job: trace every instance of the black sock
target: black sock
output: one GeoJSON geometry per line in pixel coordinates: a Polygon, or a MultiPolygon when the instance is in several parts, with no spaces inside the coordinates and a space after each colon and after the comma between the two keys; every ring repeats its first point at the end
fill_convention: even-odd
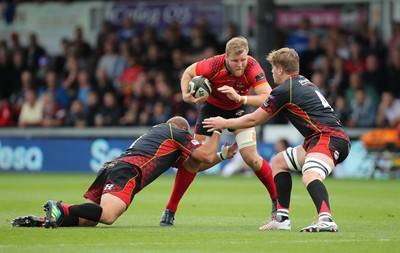
{"type": "Polygon", "coordinates": [[[59,226],[62,227],[71,227],[78,226],[79,224],[79,217],[75,216],[66,216],[62,217],[62,218],[61,222],[59,226]]]}
{"type": "Polygon", "coordinates": [[[292,188],[292,178],[290,173],[288,172],[281,172],[276,175],[275,174],[274,181],[275,181],[278,198],[279,205],[283,207],[284,208],[289,209],[290,201],[290,196],[292,188]]]}
{"type": "Polygon", "coordinates": [[[328,210],[322,210],[324,211],[328,211],[330,212],[329,198],[328,193],[325,186],[324,185],[320,180],[314,180],[308,184],[307,189],[317,209],[317,212],[320,213],[321,211],[322,204],[324,201],[328,210]]]}
{"type": "Polygon", "coordinates": [[[84,204],[77,205],[73,205],[69,207],[69,215],[78,217],[95,222],[98,222],[101,217],[102,212],[103,210],[101,206],[97,204],[87,203],[82,203],[84,204]]]}

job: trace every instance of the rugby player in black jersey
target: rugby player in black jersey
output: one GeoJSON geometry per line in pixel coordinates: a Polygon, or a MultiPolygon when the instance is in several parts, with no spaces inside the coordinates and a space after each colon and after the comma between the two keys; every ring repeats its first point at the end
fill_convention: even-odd
{"type": "Polygon", "coordinates": [[[13,220],[12,225],[25,227],[32,226],[43,226],[47,228],[74,226],[95,226],[99,223],[111,225],[126,211],[136,194],[166,171],[171,167],[196,173],[203,166],[211,166],[218,163],[223,159],[232,158],[236,152],[237,146],[236,142],[230,146],[224,145],[219,153],[217,153],[220,140],[220,132],[216,131],[212,135],[210,141],[203,145],[193,138],[189,132],[190,127],[186,119],[176,116],[164,123],[153,126],[148,132],[138,138],[118,157],[111,161],[105,163],[98,173],[96,178],[85,194],[86,202],[82,204],[67,204],[52,200],[47,201],[44,205],[46,216],[42,217],[32,215],[18,217],[13,220]]]}
{"type": "Polygon", "coordinates": [[[291,230],[291,224],[289,218],[289,208],[292,185],[291,171],[301,171],[303,183],[312,199],[318,214],[318,221],[313,222],[310,226],[304,227],[300,232],[337,232],[339,228],[332,217],[328,193],[323,181],[332,171],[337,164],[342,162],[348,155],[350,148],[350,140],[343,126],[332,108],[316,86],[307,79],[299,74],[299,57],[295,50],[288,48],[282,48],[270,53],[266,59],[272,66],[272,74],[276,86],[262,106],[252,113],[239,118],[225,119],[221,117],[208,118],[203,121],[204,127],[212,131],[228,128],[246,128],[256,126],[266,121],[275,115],[280,113],[285,115],[299,132],[304,136],[303,144],[295,147],[291,147],[279,153],[272,161],[272,168],[278,195],[278,205],[277,216],[259,229],[263,230],[291,230]]]}

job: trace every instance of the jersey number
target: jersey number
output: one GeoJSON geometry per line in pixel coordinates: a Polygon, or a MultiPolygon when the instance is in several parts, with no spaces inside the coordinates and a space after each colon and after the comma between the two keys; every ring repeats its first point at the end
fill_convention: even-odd
{"type": "Polygon", "coordinates": [[[333,110],[333,109],[329,104],[328,102],[322,94],[317,90],[315,91],[321,102],[325,109],[326,108],[330,108],[332,112],[333,110]]]}

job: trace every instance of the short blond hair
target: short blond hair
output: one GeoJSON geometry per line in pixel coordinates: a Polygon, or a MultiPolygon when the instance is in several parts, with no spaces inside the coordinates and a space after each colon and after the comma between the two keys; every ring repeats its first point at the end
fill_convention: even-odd
{"type": "Polygon", "coordinates": [[[190,126],[187,120],[184,118],[180,116],[175,116],[171,118],[165,123],[172,124],[177,127],[185,130],[190,131],[190,126]]]}
{"type": "Polygon", "coordinates": [[[244,52],[248,53],[249,51],[249,47],[248,42],[246,38],[242,36],[236,36],[238,37],[234,37],[231,39],[226,43],[225,53],[229,56],[231,54],[239,55],[243,53],[244,52]]]}
{"type": "Polygon", "coordinates": [[[278,50],[273,50],[266,58],[266,59],[270,64],[283,69],[285,73],[290,74],[300,73],[299,72],[299,57],[296,51],[293,49],[285,47],[278,50]]]}

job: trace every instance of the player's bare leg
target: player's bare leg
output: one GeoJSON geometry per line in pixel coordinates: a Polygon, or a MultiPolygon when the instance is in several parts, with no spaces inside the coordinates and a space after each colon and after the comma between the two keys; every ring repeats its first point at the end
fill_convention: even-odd
{"type": "Polygon", "coordinates": [[[277,194],[272,170],[268,162],[259,155],[256,147],[256,134],[254,128],[247,129],[236,130],[234,134],[235,134],[236,141],[238,144],[239,150],[242,157],[246,164],[252,169],[259,179],[264,185],[268,191],[271,199],[272,204],[271,213],[271,217],[274,217],[276,215],[277,205],[277,194]]]}

